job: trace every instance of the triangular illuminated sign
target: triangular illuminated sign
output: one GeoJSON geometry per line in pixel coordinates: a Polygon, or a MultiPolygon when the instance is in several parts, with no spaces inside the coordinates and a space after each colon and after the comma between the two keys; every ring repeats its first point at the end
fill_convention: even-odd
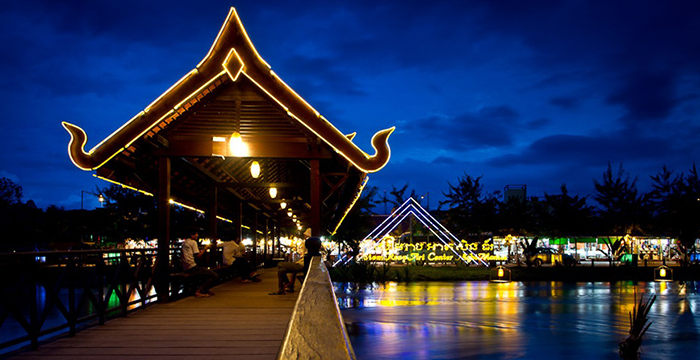
{"type": "MultiPolygon", "coordinates": [[[[468,265],[471,262],[488,266],[488,263],[481,259],[469,249],[464,249],[471,254],[468,260],[455,250],[456,246],[461,244],[459,240],[422,207],[415,199],[409,198],[387,218],[367,235],[361,242],[370,239],[374,240],[370,248],[360,249],[359,260],[366,253],[374,249],[384,237],[396,228],[407,216],[412,215],[422,223],[426,227],[445,245],[451,244],[455,246],[449,247],[455,255],[468,265]]],[[[345,263],[351,259],[340,259],[337,263],[342,261],[345,263]]]]}

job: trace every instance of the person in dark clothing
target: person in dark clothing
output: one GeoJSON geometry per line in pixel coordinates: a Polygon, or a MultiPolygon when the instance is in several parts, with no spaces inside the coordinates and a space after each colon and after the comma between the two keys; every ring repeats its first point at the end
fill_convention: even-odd
{"type": "Polygon", "coordinates": [[[269,294],[272,295],[283,295],[287,292],[293,292],[297,274],[301,273],[305,276],[310,265],[311,259],[315,256],[320,256],[322,246],[320,237],[310,237],[305,242],[306,251],[302,261],[302,260],[295,262],[281,262],[277,265],[278,269],[278,291],[269,294]],[[288,274],[292,274],[291,280],[288,278],[288,274]]]}

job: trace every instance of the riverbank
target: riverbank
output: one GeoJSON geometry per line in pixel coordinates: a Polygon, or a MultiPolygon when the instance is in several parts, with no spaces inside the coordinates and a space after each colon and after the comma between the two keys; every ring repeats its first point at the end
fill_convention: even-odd
{"type": "MultiPolygon", "coordinates": [[[[336,270],[331,272],[333,280],[341,282],[356,281],[360,278],[360,282],[402,281],[489,281],[495,268],[452,266],[393,266],[383,267],[375,267],[374,273],[367,267],[342,272],[336,270]]],[[[599,266],[595,267],[585,266],[566,267],[560,266],[527,267],[509,266],[512,281],[548,281],[581,282],[641,281],[654,281],[654,267],[628,266],[599,266]]],[[[671,267],[674,281],[700,281],[700,267],[696,266],[689,267],[671,267]]]]}

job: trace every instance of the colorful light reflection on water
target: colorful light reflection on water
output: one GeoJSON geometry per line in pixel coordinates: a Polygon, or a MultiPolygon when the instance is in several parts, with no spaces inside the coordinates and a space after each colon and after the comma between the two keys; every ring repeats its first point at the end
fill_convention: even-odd
{"type": "Polygon", "coordinates": [[[356,354],[358,359],[618,359],[618,343],[626,337],[629,329],[629,312],[633,310],[635,291],[646,298],[655,293],[657,298],[649,314],[652,324],[643,342],[641,359],[667,359],[689,354],[700,354],[700,321],[696,321],[696,315],[700,310],[700,296],[697,292],[700,283],[636,283],[628,282],[606,283],[519,282],[503,283],[474,282],[418,282],[409,284],[392,283],[365,290],[351,290],[338,283],[336,294],[356,354]]]}

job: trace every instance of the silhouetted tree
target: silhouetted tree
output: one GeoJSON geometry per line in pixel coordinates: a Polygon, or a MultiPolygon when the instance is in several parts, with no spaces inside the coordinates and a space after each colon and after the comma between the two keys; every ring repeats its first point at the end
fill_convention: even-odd
{"type": "Polygon", "coordinates": [[[628,234],[633,235],[638,235],[643,234],[642,224],[648,221],[649,216],[645,208],[645,197],[639,194],[636,186],[637,178],[632,179],[620,163],[617,173],[613,174],[612,167],[608,163],[608,168],[603,174],[603,179],[601,183],[594,179],[595,193],[594,199],[600,204],[599,211],[600,219],[603,224],[603,230],[609,233],[621,236],[628,234]]]}
{"type": "Polygon", "coordinates": [[[15,183],[11,180],[5,177],[0,177],[0,206],[4,206],[15,205],[20,204],[23,196],[23,191],[22,187],[15,183]]]}
{"type": "Polygon", "coordinates": [[[140,239],[153,238],[157,236],[157,214],[155,201],[154,197],[148,196],[135,191],[124,188],[118,185],[111,185],[100,190],[106,200],[104,207],[105,218],[109,218],[109,222],[105,226],[107,230],[107,235],[115,242],[120,242],[127,238],[136,238],[140,239]]]}
{"type": "Polygon", "coordinates": [[[498,202],[498,228],[493,231],[503,236],[510,234],[522,236],[533,235],[535,220],[533,215],[532,208],[525,198],[512,197],[504,202],[498,202]]]}
{"type": "Polygon", "coordinates": [[[562,184],[560,188],[561,193],[556,195],[552,195],[545,193],[543,205],[542,209],[538,212],[538,216],[541,222],[543,233],[555,237],[575,237],[592,234],[591,223],[593,212],[593,208],[586,203],[587,197],[573,196],[569,195],[566,184],[562,184]]]}
{"type": "Polygon", "coordinates": [[[409,185],[407,182],[401,189],[397,189],[392,183],[392,189],[390,193],[394,198],[387,200],[396,208],[403,204],[408,198],[412,198],[416,199],[416,195],[415,190],[412,190],[407,198],[405,194],[408,189],[409,185]]]}
{"type": "Polygon", "coordinates": [[[658,232],[668,236],[677,237],[679,241],[677,251],[682,255],[684,264],[688,264],[689,255],[696,250],[694,247],[696,239],[700,236],[700,190],[700,179],[694,163],[687,175],[683,173],[675,175],[665,167],[657,175],[651,176],[652,182],[652,190],[649,196],[656,222],[658,232]]]}
{"type": "Polygon", "coordinates": [[[498,207],[498,201],[495,194],[486,194],[481,183],[482,176],[474,178],[465,173],[464,176],[459,178],[456,186],[448,182],[449,192],[443,194],[447,200],[440,201],[438,210],[445,206],[447,207],[445,220],[447,228],[451,230],[460,238],[466,238],[471,235],[481,236],[484,232],[493,231],[498,207]]]}

